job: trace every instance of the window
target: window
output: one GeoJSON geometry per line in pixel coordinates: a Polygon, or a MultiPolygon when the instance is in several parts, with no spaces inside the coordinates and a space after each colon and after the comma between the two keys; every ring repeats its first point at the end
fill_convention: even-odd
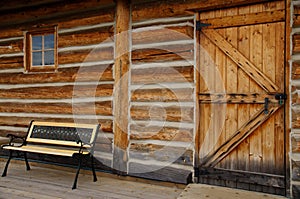
{"type": "Polygon", "coordinates": [[[47,71],[54,71],[57,67],[57,31],[56,27],[51,27],[53,28],[41,28],[36,30],[30,31],[26,33],[26,71],[32,72],[47,71]]]}

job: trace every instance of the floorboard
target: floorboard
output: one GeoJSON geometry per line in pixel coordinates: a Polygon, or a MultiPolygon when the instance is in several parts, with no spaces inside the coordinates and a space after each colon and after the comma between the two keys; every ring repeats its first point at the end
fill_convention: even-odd
{"type": "MultiPolygon", "coordinates": [[[[183,190],[183,186],[178,186],[174,184],[174,186],[163,186],[158,184],[154,184],[135,181],[130,181],[115,177],[109,177],[101,176],[101,172],[97,172],[98,182],[92,182],[92,175],[88,174],[88,171],[83,172],[79,175],[77,189],[73,190],[71,189],[75,174],[75,169],[68,169],[72,171],[67,171],[63,168],[56,166],[56,168],[50,168],[39,166],[31,166],[31,171],[26,171],[24,163],[17,161],[13,161],[9,166],[8,172],[6,177],[0,177],[0,199],[13,198],[34,198],[45,199],[62,198],[66,199],[87,198],[127,199],[137,198],[146,199],[144,198],[166,199],[177,198],[183,190]]],[[[2,172],[6,161],[0,160],[0,172],[2,172]]]]}

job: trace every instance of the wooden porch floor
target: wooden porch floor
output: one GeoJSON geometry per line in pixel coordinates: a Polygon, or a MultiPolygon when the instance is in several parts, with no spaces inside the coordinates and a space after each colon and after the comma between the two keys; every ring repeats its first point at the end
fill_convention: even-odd
{"type": "MultiPolygon", "coordinates": [[[[75,169],[73,169],[57,166],[50,168],[46,165],[34,163],[30,162],[31,170],[26,172],[25,165],[23,162],[13,160],[9,166],[8,172],[6,177],[0,177],[0,199],[6,199],[33,198],[44,199],[65,198],[63,199],[92,198],[119,199],[131,199],[136,198],[147,199],[145,198],[166,199],[177,198],[184,189],[184,185],[179,185],[168,183],[157,183],[151,184],[139,179],[131,178],[129,181],[127,177],[119,177],[115,175],[98,172],[97,173],[98,182],[92,182],[92,176],[90,171],[84,171],[79,175],[77,189],[73,190],[71,189],[75,174],[75,169]]],[[[0,173],[2,174],[6,159],[0,159],[0,173]]]]}
{"type": "MultiPolygon", "coordinates": [[[[205,199],[209,198],[216,199],[223,199],[227,198],[238,199],[283,199],[283,197],[261,193],[221,187],[199,184],[190,184],[186,186],[178,184],[159,182],[129,177],[123,177],[107,173],[97,172],[98,182],[92,182],[92,176],[90,171],[82,171],[79,176],[77,189],[73,190],[71,188],[75,174],[75,169],[71,168],[36,163],[30,162],[31,167],[31,171],[26,171],[24,162],[20,161],[12,160],[8,170],[8,175],[5,177],[0,177],[0,199],[25,199],[29,198],[44,199],[54,199],[58,198],[69,199],[86,198],[95,199],[99,198],[112,199],[132,199],[136,198],[147,199],[205,199]]],[[[0,158],[0,175],[2,173],[6,160],[0,158]]]]}

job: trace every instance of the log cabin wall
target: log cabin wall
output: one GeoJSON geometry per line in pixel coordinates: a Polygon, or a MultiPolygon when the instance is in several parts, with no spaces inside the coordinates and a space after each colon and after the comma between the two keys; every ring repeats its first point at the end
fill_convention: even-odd
{"type": "Polygon", "coordinates": [[[291,131],[290,140],[291,146],[290,150],[291,178],[291,194],[293,198],[300,198],[300,180],[299,176],[300,170],[300,160],[299,151],[300,135],[299,104],[299,92],[300,86],[299,82],[300,78],[299,74],[300,68],[300,53],[299,48],[300,28],[299,30],[300,24],[300,1],[291,1],[291,57],[290,61],[291,73],[291,131]]]}
{"type": "Polygon", "coordinates": [[[130,112],[131,119],[130,124],[129,161],[128,171],[133,175],[177,182],[186,183],[191,180],[191,175],[193,168],[193,163],[194,145],[193,145],[195,121],[194,116],[195,100],[194,96],[195,88],[195,37],[194,14],[182,14],[165,15],[158,17],[144,18],[142,19],[133,15],[132,24],[132,57],[130,89],[131,93],[130,112]]]}
{"type": "MultiPolygon", "coordinates": [[[[22,136],[26,134],[28,126],[31,120],[65,122],[75,122],[92,123],[99,122],[101,126],[101,132],[97,140],[96,149],[96,158],[106,165],[111,166],[112,153],[113,127],[112,105],[114,82],[113,74],[114,52],[114,30],[115,10],[113,2],[108,1],[102,5],[95,1],[83,3],[73,3],[65,5],[58,2],[46,1],[44,5],[34,5],[22,8],[27,14],[23,17],[27,20],[23,22],[18,11],[3,10],[11,19],[11,24],[17,24],[13,27],[8,24],[1,29],[0,37],[0,135],[5,136],[10,133],[17,134],[22,136]],[[58,33],[58,69],[54,72],[25,72],[24,68],[25,42],[24,36],[27,30],[39,27],[47,27],[57,25],[58,33]],[[36,19],[34,14],[38,15],[36,19]]],[[[32,158],[54,162],[65,161],[49,156],[37,157],[32,155],[32,158]]],[[[3,25],[9,17],[3,17],[3,25]]]]}

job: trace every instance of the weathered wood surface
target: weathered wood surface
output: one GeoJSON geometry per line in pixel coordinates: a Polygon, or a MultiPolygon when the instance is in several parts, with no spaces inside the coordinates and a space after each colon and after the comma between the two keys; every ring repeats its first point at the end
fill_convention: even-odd
{"type": "Polygon", "coordinates": [[[266,98],[270,99],[270,103],[278,103],[278,100],[276,100],[274,95],[270,94],[252,93],[229,93],[225,94],[221,93],[220,94],[216,93],[212,94],[206,94],[203,93],[199,94],[199,102],[202,103],[233,103],[237,104],[239,103],[244,104],[242,103],[247,103],[264,104],[265,102],[265,98],[266,98]]]}
{"type": "MultiPolygon", "coordinates": [[[[69,186],[72,182],[74,177],[75,169],[63,167],[44,165],[34,163],[30,163],[32,168],[30,171],[25,171],[24,168],[23,162],[18,161],[18,163],[13,162],[10,166],[8,172],[10,175],[0,179],[1,186],[0,191],[1,198],[5,199],[12,198],[46,198],[44,199],[53,198],[109,198],[107,199],[122,198],[126,199],[135,198],[156,198],[160,199],[169,198],[177,198],[185,186],[180,185],[154,182],[139,179],[124,177],[98,172],[97,171],[98,181],[96,182],[92,182],[92,176],[90,175],[90,171],[81,171],[78,182],[78,189],[72,191],[69,186]]],[[[0,168],[3,168],[5,162],[0,161],[0,168]]]]}
{"type": "Polygon", "coordinates": [[[4,89],[0,89],[0,97],[3,99],[9,99],[13,98],[18,99],[52,99],[73,98],[77,98],[100,97],[107,97],[112,96],[113,92],[113,84],[103,84],[101,85],[80,85],[52,86],[38,87],[18,88],[4,89]]]}
{"type": "Polygon", "coordinates": [[[251,0],[245,1],[247,0],[225,1],[221,2],[217,0],[209,0],[204,2],[194,1],[193,0],[187,2],[183,1],[167,2],[156,2],[142,3],[134,5],[133,8],[132,21],[140,21],[151,18],[165,17],[178,16],[187,15],[189,10],[195,10],[200,11],[214,9],[230,7],[241,5],[247,5],[257,3],[262,3],[268,0],[251,0]]]}
{"type": "Polygon", "coordinates": [[[131,128],[130,139],[135,140],[154,140],[173,141],[192,142],[193,136],[193,129],[191,128],[187,128],[169,127],[165,126],[161,127],[157,126],[139,125],[131,125],[130,130],[131,128]]]}
{"type": "Polygon", "coordinates": [[[23,112],[24,113],[49,113],[56,114],[54,113],[61,114],[77,114],[106,115],[112,115],[112,102],[110,101],[105,101],[101,102],[93,102],[71,103],[20,103],[16,103],[10,102],[0,103],[0,112],[13,113],[23,112]]]}
{"type": "Polygon", "coordinates": [[[152,48],[146,48],[134,50],[132,52],[132,61],[133,63],[146,62],[157,62],[170,61],[187,60],[191,60],[194,58],[193,45],[194,44],[174,44],[176,45],[169,44],[171,45],[163,46],[159,46],[152,48]]]}
{"type": "Polygon", "coordinates": [[[182,199],[189,199],[208,198],[206,197],[217,199],[229,198],[234,199],[241,199],[239,198],[248,199],[284,199],[285,197],[268,194],[255,192],[256,191],[244,191],[236,189],[232,189],[223,187],[209,185],[201,184],[189,184],[185,189],[180,195],[179,198],[182,199]]]}
{"type": "Polygon", "coordinates": [[[182,102],[189,101],[193,101],[193,89],[191,88],[172,88],[152,89],[142,89],[143,87],[140,89],[138,89],[131,91],[131,100],[134,102],[152,102],[150,101],[159,102],[166,102],[177,101],[182,102]]]}
{"type": "MultiPolygon", "coordinates": [[[[208,154],[216,151],[225,146],[216,157],[226,156],[220,161],[215,162],[215,168],[223,168],[229,170],[242,170],[248,172],[258,172],[283,176],[285,172],[283,159],[285,155],[284,148],[284,109],[280,108],[265,123],[260,125],[249,137],[241,140],[234,150],[227,154],[227,149],[231,148],[228,144],[235,134],[244,124],[251,123],[251,119],[263,108],[264,98],[269,98],[271,102],[269,108],[279,106],[271,92],[284,92],[285,63],[284,48],[284,21],[264,24],[247,23],[241,26],[231,26],[229,22],[227,27],[216,28],[211,27],[203,28],[199,36],[201,46],[200,53],[200,90],[199,99],[200,105],[199,150],[200,160],[208,154]],[[227,56],[229,52],[237,52],[241,55],[259,71],[268,78],[269,83],[258,84],[257,80],[265,80],[265,78],[253,78],[240,66],[241,62],[227,56]],[[225,40],[219,43],[213,42],[215,34],[211,39],[205,36],[205,31],[213,30],[225,40]],[[264,89],[262,84],[276,85],[274,88],[264,89]],[[233,47],[229,49],[220,47],[220,43],[233,47]],[[255,93],[259,94],[251,96],[255,93]]],[[[200,22],[208,21],[212,22],[216,19],[242,18],[247,15],[255,18],[255,13],[268,13],[275,12],[285,9],[284,3],[278,1],[240,7],[235,7],[216,11],[200,12],[200,22]]],[[[273,193],[279,191],[271,187],[261,186],[235,181],[222,180],[222,176],[216,171],[216,179],[208,175],[200,182],[207,183],[273,193]]],[[[232,24],[238,25],[238,21],[233,20],[232,24]]]]}
{"type": "Polygon", "coordinates": [[[255,65],[254,65],[235,48],[229,43],[219,34],[215,31],[213,30],[207,29],[202,31],[207,37],[211,39],[212,43],[213,42],[226,54],[241,68],[267,92],[275,92],[279,89],[278,88],[272,81],[259,70],[257,69],[255,65]]]}
{"type": "Polygon", "coordinates": [[[132,119],[139,120],[155,120],[164,121],[185,122],[193,122],[193,111],[194,111],[193,107],[181,107],[178,105],[179,106],[162,107],[158,105],[152,105],[154,106],[149,105],[151,106],[132,106],[130,110],[130,114],[132,119]]]}
{"type": "Polygon", "coordinates": [[[130,63],[130,48],[131,42],[130,40],[131,36],[130,32],[131,28],[131,17],[130,19],[131,8],[130,1],[117,0],[116,5],[116,23],[115,32],[116,36],[115,47],[115,57],[114,75],[115,79],[114,102],[114,143],[114,147],[113,168],[119,172],[127,172],[127,161],[128,163],[127,151],[129,140],[128,136],[129,110],[130,110],[129,106],[130,98],[129,93],[130,77],[129,73],[131,64],[130,63]]]}
{"type": "Polygon", "coordinates": [[[211,29],[212,28],[232,27],[245,26],[258,24],[265,23],[269,23],[283,21],[285,20],[285,10],[276,10],[274,11],[263,12],[257,13],[253,13],[249,14],[249,13],[231,16],[225,16],[217,18],[211,19],[205,19],[201,20],[201,23],[210,24],[207,28],[211,29]]]}
{"type": "Polygon", "coordinates": [[[178,82],[192,82],[194,78],[194,68],[193,66],[190,66],[186,67],[167,67],[155,68],[137,69],[133,69],[132,72],[132,76],[131,80],[132,84],[148,84],[152,83],[171,82],[173,83],[178,82]]]}
{"type": "Polygon", "coordinates": [[[99,81],[109,81],[113,80],[112,71],[112,65],[97,65],[93,66],[82,68],[84,67],[61,68],[57,72],[49,73],[36,73],[24,74],[23,72],[17,73],[0,73],[0,83],[5,84],[21,84],[44,83],[64,82],[68,82],[99,81]]]}

